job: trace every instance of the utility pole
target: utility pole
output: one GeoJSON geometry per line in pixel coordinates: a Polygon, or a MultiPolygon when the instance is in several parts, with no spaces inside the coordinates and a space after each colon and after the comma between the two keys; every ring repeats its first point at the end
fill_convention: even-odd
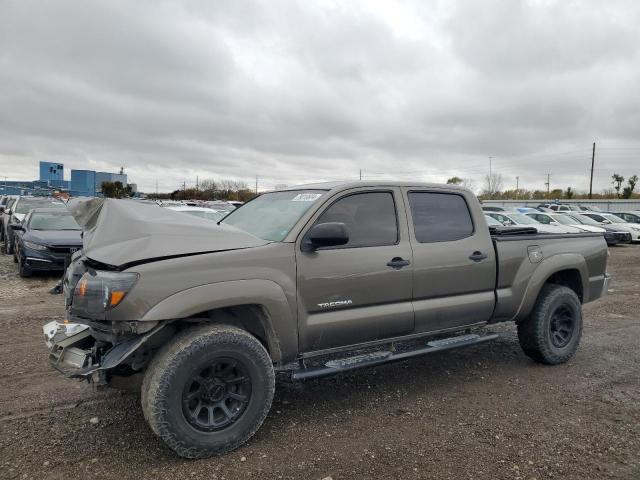
{"type": "Polygon", "coordinates": [[[256,175],[255,186],[255,193],[257,196],[258,192],[258,175],[256,175]]]}
{"type": "Polygon", "coordinates": [[[492,167],[492,161],[493,157],[489,155],[489,174],[488,183],[490,198],[493,198],[493,186],[492,167]]]}
{"type": "Polygon", "coordinates": [[[186,181],[183,181],[183,200],[186,200],[186,181]]]}
{"type": "Polygon", "coordinates": [[[156,199],[158,195],[158,182],[157,178],[155,183],[156,199]]]}
{"type": "Polygon", "coordinates": [[[516,176],[516,189],[515,196],[516,194],[516,199],[518,198],[519,190],[519,176],[516,176]]]}
{"type": "Polygon", "coordinates": [[[359,179],[361,182],[362,178],[362,169],[360,169],[359,172],[359,179]]]}
{"type": "Polygon", "coordinates": [[[550,193],[550,179],[551,173],[546,173],[547,177],[547,182],[545,184],[547,187],[547,195],[551,194],[550,193]]]}
{"type": "Polygon", "coordinates": [[[593,142],[592,149],[592,156],[591,167],[590,182],[589,199],[592,199],[592,194],[593,176],[594,166],[595,154],[595,150],[596,144],[597,143],[593,142]]]}

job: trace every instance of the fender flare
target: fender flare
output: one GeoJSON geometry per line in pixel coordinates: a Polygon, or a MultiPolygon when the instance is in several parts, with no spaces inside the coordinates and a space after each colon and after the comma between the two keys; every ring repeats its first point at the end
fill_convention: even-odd
{"type": "Polygon", "coordinates": [[[517,321],[527,317],[531,312],[542,288],[551,276],[559,272],[569,270],[578,270],[582,286],[583,299],[589,298],[589,280],[588,269],[585,258],[581,255],[576,253],[560,253],[544,259],[538,266],[531,276],[528,283],[518,310],[513,319],[517,321]]]}
{"type": "Polygon", "coordinates": [[[264,312],[266,318],[262,319],[262,325],[267,335],[268,346],[273,360],[277,362],[295,355],[298,347],[297,328],[297,321],[290,304],[282,288],[274,281],[262,279],[249,279],[212,283],[199,286],[180,291],[166,298],[152,307],[143,317],[140,321],[152,321],[173,320],[190,317],[205,311],[229,307],[248,305],[256,305],[261,307],[264,312]]]}

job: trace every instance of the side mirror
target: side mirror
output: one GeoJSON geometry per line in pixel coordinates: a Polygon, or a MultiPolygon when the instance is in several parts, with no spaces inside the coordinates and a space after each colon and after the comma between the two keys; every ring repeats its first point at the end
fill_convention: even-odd
{"type": "Polygon", "coordinates": [[[602,223],[605,224],[611,224],[613,223],[609,220],[604,219],[602,223]]]}
{"type": "Polygon", "coordinates": [[[22,224],[9,224],[10,228],[15,231],[24,231],[24,228],[22,224]]]}
{"type": "Polygon", "coordinates": [[[309,231],[302,242],[302,250],[307,252],[316,250],[317,248],[343,245],[349,242],[349,238],[345,224],[337,222],[328,222],[314,225],[309,231]]]}

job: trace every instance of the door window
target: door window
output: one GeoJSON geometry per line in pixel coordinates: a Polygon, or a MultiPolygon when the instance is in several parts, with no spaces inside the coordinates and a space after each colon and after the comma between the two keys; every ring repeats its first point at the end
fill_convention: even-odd
{"type": "MultiPolygon", "coordinates": [[[[440,242],[458,240],[472,235],[474,230],[472,219],[466,202],[461,195],[444,193],[418,192],[412,192],[408,194],[416,241],[421,243],[440,242]]],[[[495,214],[497,216],[503,217],[503,215],[495,214]]]]}
{"type": "Polygon", "coordinates": [[[340,222],[345,224],[349,238],[348,243],[339,247],[326,247],[330,248],[347,248],[392,245],[398,243],[398,224],[395,203],[391,192],[368,192],[348,195],[336,201],[317,219],[316,223],[340,222]]]}

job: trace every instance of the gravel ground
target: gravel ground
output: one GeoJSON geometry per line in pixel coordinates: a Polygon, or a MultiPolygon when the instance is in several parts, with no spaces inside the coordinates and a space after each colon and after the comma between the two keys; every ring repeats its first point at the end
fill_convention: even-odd
{"type": "Polygon", "coordinates": [[[0,443],[0,478],[67,479],[73,478],[152,479],[240,479],[263,478],[304,479],[402,478],[465,479],[640,479],[640,245],[611,248],[610,272],[615,276],[609,296],[585,307],[585,328],[582,344],[576,356],[567,364],[550,368],[532,363],[520,350],[513,325],[491,327],[502,336],[494,342],[299,385],[278,384],[274,405],[263,427],[247,445],[226,456],[196,461],[177,459],[151,432],[142,418],[138,395],[114,390],[94,390],[91,386],[63,378],[49,367],[40,327],[46,321],[63,316],[61,297],[46,293],[57,279],[47,276],[21,280],[10,257],[0,257],[0,443]]]}

